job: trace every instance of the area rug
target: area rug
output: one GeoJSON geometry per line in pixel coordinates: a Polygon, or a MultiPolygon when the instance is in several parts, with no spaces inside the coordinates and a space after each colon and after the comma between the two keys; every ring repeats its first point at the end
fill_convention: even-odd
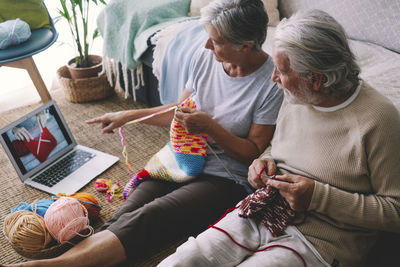
{"type": "MultiPolygon", "coordinates": [[[[101,134],[100,125],[87,125],[84,121],[101,115],[105,113],[136,108],[142,108],[146,106],[116,94],[105,100],[80,104],[67,102],[61,89],[51,92],[52,98],[56,101],[78,143],[119,157],[120,161],[97,178],[111,179],[114,183],[118,181],[123,186],[129,181],[128,170],[122,154],[121,140],[117,131],[113,134],[101,134]]],[[[52,197],[48,194],[24,185],[19,179],[2,147],[0,146],[0,240],[0,263],[9,264],[27,260],[15,252],[2,233],[4,217],[22,201],[30,203],[43,198],[52,197]]],[[[129,154],[129,158],[134,172],[140,171],[151,156],[167,143],[169,129],[141,124],[128,125],[124,130],[125,140],[129,154]]],[[[94,223],[95,228],[99,227],[114,214],[124,201],[119,198],[114,198],[112,202],[108,202],[105,193],[99,192],[94,189],[94,180],[79,191],[93,194],[97,199],[102,207],[99,220],[94,223]]],[[[0,113],[0,128],[28,113],[40,105],[39,103],[0,113]]],[[[137,266],[154,266],[172,251],[171,249],[163,251],[153,257],[136,265],[137,266]]]]}

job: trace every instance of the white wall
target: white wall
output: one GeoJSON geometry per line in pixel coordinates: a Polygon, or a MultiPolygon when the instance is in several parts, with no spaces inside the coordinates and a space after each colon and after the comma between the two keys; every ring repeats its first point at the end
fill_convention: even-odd
{"type": "MultiPolygon", "coordinates": [[[[45,51],[33,56],[33,58],[42,77],[49,91],[58,89],[58,85],[56,77],[56,72],[58,68],[66,64],[68,60],[75,56],[75,51],[72,44],[70,32],[67,24],[62,19],[55,25],[59,35],[57,42],[45,51]]],[[[25,70],[5,67],[0,67],[0,112],[21,106],[40,102],[40,98],[28,74],[25,70]]],[[[46,5],[52,17],[58,16],[57,9],[59,6],[59,0],[45,0],[46,5]]],[[[102,55],[102,39],[100,37],[94,42],[91,53],[102,55]]],[[[93,13],[91,25],[96,26],[95,20],[98,14],[105,5],[96,6],[92,5],[90,11],[93,13]]]]}

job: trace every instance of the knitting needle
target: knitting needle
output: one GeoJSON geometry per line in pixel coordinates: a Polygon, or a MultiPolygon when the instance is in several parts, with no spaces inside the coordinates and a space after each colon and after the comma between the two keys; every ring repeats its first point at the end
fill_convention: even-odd
{"type": "Polygon", "coordinates": [[[275,177],[276,175],[269,176],[269,175],[262,174],[260,175],[262,178],[271,179],[275,179],[275,177]]]}

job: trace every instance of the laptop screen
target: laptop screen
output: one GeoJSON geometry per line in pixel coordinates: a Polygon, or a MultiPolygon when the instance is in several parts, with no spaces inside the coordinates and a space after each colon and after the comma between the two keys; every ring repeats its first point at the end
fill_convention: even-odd
{"type": "Polygon", "coordinates": [[[67,148],[74,142],[73,138],[70,136],[62,118],[54,102],[45,105],[17,121],[7,127],[1,133],[2,144],[7,147],[6,151],[15,166],[23,176],[28,173],[37,171],[43,168],[52,162],[67,148]]]}

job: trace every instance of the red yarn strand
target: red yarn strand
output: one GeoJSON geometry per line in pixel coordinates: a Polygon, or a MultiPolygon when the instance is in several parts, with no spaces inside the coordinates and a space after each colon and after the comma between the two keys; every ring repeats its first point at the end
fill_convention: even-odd
{"type": "MultiPolygon", "coordinates": [[[[236,209],[240,206],[235,206],[237,207],[227,209],[226,211],[221,218],[217,220],[214,224],[210,225],[209,224],[209,228],[213,228],[227,235],[233,243],[242,248],[251,252],[255,253],[265,251],[272,248],[277,247],[287,249],[293,252],[299,257],[302,262],[304,267],[308,267],[303,257],[295,249],[282,245],[276,244],[278,245],[272,245],[265,247],[264,248],[255,250],[247,247],[240,243],[235,240],[228,232],[223,229],[216,226],[214,225],[216,224],[221,220],[230,212],[236,209]]],[[[260,175],[262,172],[261,170],[260,175]]]]}

